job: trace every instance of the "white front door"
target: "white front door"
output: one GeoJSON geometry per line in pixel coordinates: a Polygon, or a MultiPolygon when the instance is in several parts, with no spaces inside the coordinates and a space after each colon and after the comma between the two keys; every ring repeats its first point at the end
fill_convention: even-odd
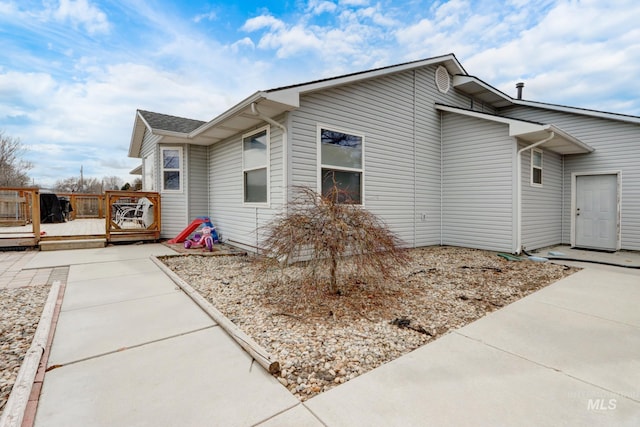
{"type": "Polygon", "coordinates": [[[575,246],[594,249],[617,250],[618,232],[618,212],[617,193],[618,177],[614,173],[604,175],[588,175],[576,177],[576,209],[574,213],[576,217],[575,226],[575,246]]]}

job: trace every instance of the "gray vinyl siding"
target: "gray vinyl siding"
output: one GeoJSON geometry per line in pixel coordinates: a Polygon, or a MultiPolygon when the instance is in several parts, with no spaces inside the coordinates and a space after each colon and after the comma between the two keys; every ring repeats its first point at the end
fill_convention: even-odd
{"type": "Polygon", "coordinates": [[[453,90],[448,94],[441,94],[435,87],[434,79],[435,67],[404,72],[307,94],[301,96],[301,107],[291,113],[291,176],[292,184],[306,186],[318,190],[317,126],[321,125],[334,129],[364,136],[364,206],[383,220],[409,246],[426,246],[440,243],[440,126],[439,115],[433,107],[435,102],[468,107],[469,99],[453,90]]]}
{"type": "Polygon", "coordinates": [[[449,113],[442,113],[443,142],[443,188],[442,199],[443,205],[442,244],[459,246],[512,252],[514,231],[513,224],[513,162],[516,145],[513,138],[508,136],[507,125],[492,122],[449,113]]]}
{"type": "MultiPolygon", "coordinates": [[[[522,189],[522,244],[527,251],[561,243],[562,237],[562,156],[543,149],[543,187],[531,186],[531,150],[527,150],[522,153],[522,167],[521,171],[522,189]]],[[[519,150],[528,144],[520,143],[519,150]]]]}
{"type": "Polygon", "coordinates": [[[607,119],[596,118],[581,115],[535,108],[515,107],[500,112],[504,115],[553,124],[593,147],[595,151],[589,154],[571,155],[564,156],[564,180],[562,242],[569,245],[571,234],[571,175],[576,172],[621,171],[621,249],[640,250],[640,125],[607,119]]]}
{"type": "MultiPolygon", "coordinates": [[[[260,243],[259,228],[267,224],[282,209],[282,130],[274,126],[270,126],[270,183],[269,187],[270,199],[270,207],[262,207],[244,206],[242,159],[242,136],[245,132],[213,145],[209,149],[209,213],[223,241],[251,249],[255,249],[260,243]]],[[[282,116],[279,121],[283,120],[282,116]]]]}
{"type": "Polygon", "coordinates": [[[142,144],[140,153],[142,158],[146,157],[151,152],[155,153],[157,149],[157,142],[161,137],[153,134],[147,130],[145,130],[142,144]]]}
{"type": "Polygon", "coordinates": [[[187,171],[189,184],[187,189],[188,193],[188,202],[189,204],[188,217],[189,222],[197,217],[204,216],[209,216],[208,209],[209,200],[208,199],[209,194],[208,181],[208,151],[207,147],[201,146],[191,145],[188,147],[189,153],[188,157],[189,161],[189,166],[187,171]]]}

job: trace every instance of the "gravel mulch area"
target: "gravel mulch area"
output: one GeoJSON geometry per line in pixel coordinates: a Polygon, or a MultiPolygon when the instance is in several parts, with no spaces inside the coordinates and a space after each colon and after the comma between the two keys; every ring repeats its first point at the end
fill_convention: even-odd
{"type": "Polygon", "coordinates": [[[329,295],[324,285],[317,286],[290,279],[300,276],[300,267],[293,266],[284,270],[290,280],[283,280],[279,270],[267,275],[259,273],[254,257],[217,257],[185,256],[163,257],[162,261],[279,361],[282,369],[275,377],[302,401],[317,395],[411,351],[578,270],[570,267],[548,263],[506,261],[493,252],[455,247],[428,247],[409,250],[410,263],[396,272],[396,278],[382,283],[359,283],[356,279],[342,285],[343,295],[329,295]]]}
{"type": "Polygon", "coordinates": [[[0,289],[0,414],[6,404],[25,355],[31,344],[45,303],[51,286],[47,285],[28,286],[16,288],[0,289]]]}

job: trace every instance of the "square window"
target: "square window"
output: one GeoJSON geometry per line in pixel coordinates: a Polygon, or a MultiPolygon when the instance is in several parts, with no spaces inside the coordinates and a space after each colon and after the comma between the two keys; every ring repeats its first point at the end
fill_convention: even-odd
{"type": "Polygon", "coordinates": [[[267,173],[266,168],[256,169],[257,170],[246,171],[244,174],[244,199],[246,203],[267,203],[267,173]]]}
{"type": "Polygon", "coordinates": [[[181,191],[182,189],[181,185],[182,181],[182,158],[183,152],[181,147],[161,147],[162,171],[161,175],[162,179],[162,191],[181,191]]]}
{"type": "Polygon", "coordinates": [[[362,164],[362,137],[339,132],[332,131],[325,129],[321,129],[321,148],[322,164],[330,165],[338,167],[355,168],[361,168],[362,164]]]}
{"type": "Polygon", "coordinates": [[[334,187],[335,186],[340,193],[338,195],[338,203],[348,203],[361,204],[361,172],[354,172],[326,169],[322,168],[322,194],[326,196],[331,194],[334,187]]]}
{"type": "Polygon", "coordinates": [[[363,204],[364,144],[364,137],[356,134],[318,127],[319,148],[318,153],[320,157],[320,171],[319,184],[320,190],[324,196],[330,195],[335,186],[341,193],[338,197],[339,203],[363,204]]]}
{"type": "Polygon", "coordinates": [[[163,179],[164,181],[164,190],[180,190],[180,173],[176,171],[164,171],[163,179]]]}

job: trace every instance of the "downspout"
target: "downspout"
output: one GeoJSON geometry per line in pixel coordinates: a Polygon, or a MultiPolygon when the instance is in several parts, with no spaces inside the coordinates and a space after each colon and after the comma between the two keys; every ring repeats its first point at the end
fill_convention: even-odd
{"type": "Polygon", "coordinates": [[[283,164],[282,169],[282,181],[283,203],[283,211],[285,215],[287,211],[288,197],[288,134],[286,126],[285,126],[274,120],[260,113],[255,102],[250,104],[252,113],[269,124],[277,127],[282,130],[282,160],[283,164]]]}
{"type": "Polygon", "coordinates": [[[413,100],[412,98],[413,106],[412,130],[413,156],[413,227],[413,248],[417,247],[417,175],[417,137],[416,133],[417,117],[416,72],[414,69],[413,74],[413,100]]]}
{"type": "Polygon", "coordinates": [[[519,255],[522,251],[522,180],[521,173],[522,167],[521,163],[522,159],[522,152],[530,150],[547,142],[555,137],[555,133],[551,131],[548,137],[523,148],[517,151],[516,169],[517,183],[518,183],[517,187],[516,216],[516,244],[515,253],[519,255]]]}
{"type": "Polygon", "coordinates": [[[440,246],[444,245],[443,244],[443,234],[444,230],[443,223],[443,209],[444,205],[443,201],[444,191],[444,163],[443,156],[444,152],[443,145],[443,113],[441,110],[439,113],[440,137],[440,246]]]}

